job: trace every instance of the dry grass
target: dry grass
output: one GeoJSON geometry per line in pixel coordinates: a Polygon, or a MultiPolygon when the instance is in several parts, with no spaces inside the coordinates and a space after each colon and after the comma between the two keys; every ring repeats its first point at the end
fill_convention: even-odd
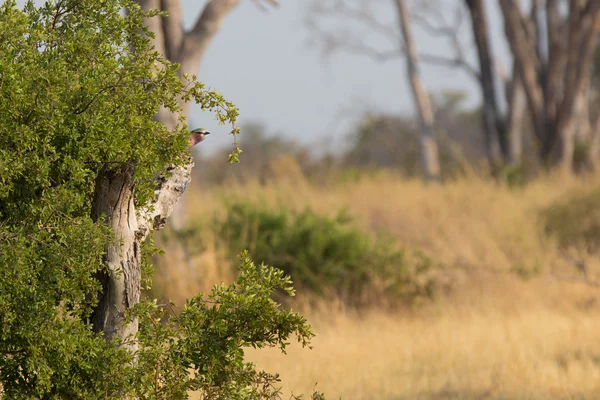
{"type": "Polygon", "coordinates": [[[476,309],[466,312],[454,307],[445,307],[443,313],[414,316],[394,316],[375,313],[360,317],[344,315],[316,316],[311,319],[317,330],[313,351],[308,351],[293,347],[285,357],[272,350],[249,353],[249,359],[258,363],[260,368],[281,372],[283,388],[294,393],[310,393],[314,383],[331,398],[360,399],[595,399],[600,397],[600,344],[596,338],[600,325],[600,313],[556,311],[545,307],[528,307],[510,314],[493,309],[476,309]]]}
{"type": "MultiPolygon", "coordinates": [[[[270,350],[250,351],[249,358],[267,370],[280,372],[286,392],[309,393],[315,384],[331,398],[363,399],[600,399],[600,304],[596,288],[549,279],[548,272],[555,270],[576,275],[575,269],[560,257],[553,241],[542,234],[537,212],[571,190],[582,190],[600,183],[600,176],[584,181],[564,181],[559,184],[549,179],[534,183],[523,189],[513,190],[483,181],[475,180],[432,186],[384,175],[374,179],[325,188],[313,187],[297,174],[293,181],[284,178],[264,187],[257,185],[234,186],[219,190],[203,190],[198,185],[191,188],[190,203],[198,205],[190,214],[191,219],[222,212],[222,198],[233,195],[299,208],[310,206],[318,212],[331,215],[344,208],[357,218],[357,224],[367,231],[392,233],[402,244],[425,251],[445,266],[440,277],[447,280],[452,290],[425,307],[387,315],[373,310],[357,316],[336,305],[324,305],[321,310],[306,310],[317,334],[312,352],[292,346],[287,357],[270,350]],[[538,267],[545,273],[534,279],[525,281],[508,272],[516,268],[530,270],[538,267]]],[[[180,301],[194,292],[207,290],[214,283],[232,278],[221,257],[210,244],[205,251],[185,256],[174,246],[168,246],[165,262],[169,267],[158,272],[161,289],[170,297],[180,301]]],[[[597,263],[591,263],[592,272],[597,271],[597,263]]],[[[212,243],[207,230],[206,243],[212,243]]]]}

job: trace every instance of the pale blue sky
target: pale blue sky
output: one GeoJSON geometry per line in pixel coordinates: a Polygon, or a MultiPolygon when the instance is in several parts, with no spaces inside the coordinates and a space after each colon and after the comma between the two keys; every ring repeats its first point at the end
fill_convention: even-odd
{"type": "MultiPolygon", "coordinates": [[[[228,15],[221,29],[210,46],[200,66],[199,79],[216,89],[240,108],[240,122],[259,121],[264,123],[270,132],[280,132],[306,144],[313,144],[316,152],[333,151],[344,146],[344,139],[355,121],[366,111],[412,114],[413,106],[402,59],[377,64],[366,57],[340,52],[325,62],[318,48],[308,45],[308,31],[304,23],[306,7],[311,0],[280,0],[280,6],[264,12],[249,0],[243,0],[241,5],[228,15]]],[[[428,90],[460,89],[469,92],[469,105],[477,104],[480,98],[479,91],[473,79],[460,70],[422,65],[422,76],[428,90]]],[[[211,116],[194,107],[189,120],[191,126],[204,126],[214,133],[203,145],[202,151],[209,153],[232,142],[226,127],[218,126],[211,116]]],[[[507,64],[510,62],[502,31],[502,23],[495,0],[486,0],[489,10],[494,52],[507,64]]],[[[450,55],[448,42],[432,37],[415,27],[415,34],[419,51],[442,55],[450,55]]],[[[184,24],[188,29],[194,22],[207,1],[182,0],[184,11],[184,24]]],[[[381,17],[393,21],[396,15],[391,0],[369,0],[375,3],[381,17]]],[[[474,51],[469,34],[469,21],[465,20],[463,40],[473,65],[477,65],[474,51]]],[[[433,0],[445,5],[454,5],[460,0],[433,0]]]]}
{"type": "MultiPolygon", "coordinates": [[[[401,60],[378,64],[365,57],[341,53],[337,54],[329,61],[324,61],[319,50],[307,44],[308,33],[303,21],[308,0],[280,0],[280,6],[264,13],[251,0],[246,0],[226,18],[221,30],[211,45],[200,67],[199,79],[218,90],[239,107],[241,114],[240,122],[257,120],[264,122],[270,131],[280,132],[308,144],[314,144],[317,150],[334,150],[344,145],[344,136],[361,110],[378,110],[387,112],[409,114],[413,112],[412,100],[401,60]]],[[[479,103],[480,95],[474,81],[463,72],[446,68],[423,66],[422,73],[427,90],[460,89],[468,91],[470,104],[479,103]]],[[[192,112],[189,124],[205,126],[215,133],[202,145],[207,152],[229,143],[225,127],[219,127],[206,115],[192,112]]],[[[494,48],[502,59],[509,60],[502,32],[502,22],[494,1],[488,0],[494,48]]],[[[448,54],[449,46],[443,39],[433,38],[416,29],[417,45],[421,51],[436,54],[448,54]]],[[[190,27],[206,1],[184,0],[185,24],[190,27]]],[[[383,15],[393,12],[392,1],[372,0],[379,2],[383,15]]],[[[476,56],[468,35],[463,38],[475,66],[476,56]]],[[[469,21],[465,20],[464,33],[469,34],[469,21]]],[[[439,0],[449,5],[459,0],[439,0]]]]}

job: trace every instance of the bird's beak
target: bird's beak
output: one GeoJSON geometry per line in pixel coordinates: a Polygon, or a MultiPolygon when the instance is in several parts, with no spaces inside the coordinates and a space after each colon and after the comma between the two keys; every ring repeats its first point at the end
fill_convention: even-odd
{"type": "Polygon", "coordinates": [[[205,135],[209,135],[211,133],[207,131],[202,133],[205,135]]]}

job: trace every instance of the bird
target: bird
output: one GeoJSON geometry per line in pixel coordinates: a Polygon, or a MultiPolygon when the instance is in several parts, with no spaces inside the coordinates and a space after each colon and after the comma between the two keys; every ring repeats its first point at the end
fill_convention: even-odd
{"type": "Polygon", "coordinates": [[[187,148],[190,149],[197,144],[203,141],[210,132],[203,128],[197,128],[191,131],[190,132],[190,146],[187,148]]]}

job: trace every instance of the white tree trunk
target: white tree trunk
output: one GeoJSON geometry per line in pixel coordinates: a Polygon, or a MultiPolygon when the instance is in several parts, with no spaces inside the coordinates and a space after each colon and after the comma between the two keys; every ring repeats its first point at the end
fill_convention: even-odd
{"type": "Polygon", "coordinates": [[[420,141],[422,164],[424,175],[427,180],[435,181],[440,179],[440,168],[438,151],[438,147],[434,136],[433,123],[433,114],[429,97],[422,82],[418,67],[418,58],[412,34],[410,18],[405,0],[395,0],[398,12],[398,19],[403,37],[408,76],[411,86],[414,103],[418,113],[420,129],[420,141]]]}
{"type": "MultiPolygon", "coordinates": [[[[102,171],[97,179],[94,200],[92,208],[92,217],[95,221],[103,216],[114,235],[114,241],[109,244],[105,256],[105,264],[108,270],[99,276],[102,283],[102,291],[99,298],[99,303],[92,316],[91,320],[95,331],[104,333],[106,339],[110,340],[116,337],[126,340],[136,333],[138,326],[137,321],[127,324],[123,324],[123,318],[128,308],[138,303],[140,294],[140,241],[136,240],[135,234],[137,227],[134,203],[133,166],[128,164],[118,171],[102,171]]],[[[133,351],[136,347],[134,343],[125,345],[133,351]]]]}
{"type": "Polygon", "coordinates": [[[193,163],[191,157],[183,167],[169,167],[166,171],[172,173],[171,177],[157,182],[155,198],[140,210],[136,210],[134,203],[135,188],[133,183],[134,165],[128,164],[116,171],[108,170],[102,171],[97,178],[92,210],[92,219],[97,220],[104,217],[116,240],[108,245],[104,260],[107,270],[97,276],[102,284],[102,291],[99,296],[99,302],[91,317],[94,331],[103,332],[107,341],[117,337],[126,342],[125,346],[133,351],[138,347],[132,337],[138,330],[137,320],[125,325],[123,319],[128,309],[139,303],[141,284],[141,244],[150,232],[163,227],[190,180],[193,163]]]}
{"type": "MultiPolygon", "coordinates": [[[[102,291],[99,295],[99,302],[90,319],[96,332],[103,332],[107,340],[118,338],[129,341],[138,329],[138,321],[125,324],[123,319],[128,309],[139,303],[141,284],[140,247],[151,230],[163,228],[190,180],[193,161],[191,157],[183,167],[167,167],[167,171],[172,173],[171,178],[158,181],[154,200],[140,210],[136,210],[134,202],[135,190],[133,180],[135,165],[128,164],[119,170],[103,170],[97,178],[92,210],[94,221],[104,217],[116,240],[109,244],[105,256],[106,270],[97,275],[102,284],[102,291]]],[[[185,73],[192,75],[197,73],[201,59],[227,13],[239,4],[241,0],[209,0],[192,31],[183,32],[180,0],[137,0],[143,9],[160,9],[168,12],[169,16],[164,19],[156,17],[147,21],[148,26],[155,35],[153,42],[156,50],[162,53],[171,61],[181,64],[180,77],[185,73]]],[[[177,125],[178,115],[161,108],[155,118],[171,130],[177,125]]],[[[180,206],[176,223],[182,226],[185,207],[180,206]]],[[[136,342],[126,342],[125,346],[132,350],[136,349],[136,342]]],[[[184,112],[189,111],[189,105],[181,102],[184,112]]]]}

